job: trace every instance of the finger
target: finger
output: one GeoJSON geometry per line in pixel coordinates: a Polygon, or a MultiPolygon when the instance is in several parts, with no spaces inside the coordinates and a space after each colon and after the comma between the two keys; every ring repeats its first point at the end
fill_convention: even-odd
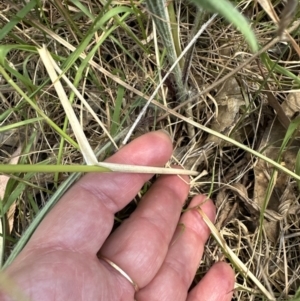
{"type": "Polygon", "coordinates": [[[227,263],[223,262],[218,262],[212,266],[212,267],[196,287],[192,289],[188,296],[187,301],[195,301],[199,300],[214,301],[228,301],[232,300],[234,285],[235,278],[234,273],[231,267],[227,263]]]}
{"type": "Polygon", "coordinates": [[[107,240],[100,251],[101,255],[107,257],[127,273],[138,285],[141,288],[148,284],[155,275],[163,262],[180,216],[181,209],[189,190],[189,186],[187,183],[188,177],[183,179],[177,176],[164,176],[159,178],[144,197],[136,210],[107,240]]]}
{"type": "MultiPolygon", "coordinates": [[[[81,252],[89,252],[95,255],[109,234],[112,228],[114,219],[114,214],[128,204],[137,193],[145,182],[153,176],[146,174],[102,173],[94,173],[86,175],[68,191],[46,217],[34,234],[28,246],[32,248],[40,248],[55,247],[66,248],[81,252]]],[[[110,162],[140,165],[148,165],[161,166],[165,164],[172,154],[172,144],[170,139],[163,131],[157,131],[141,136],[123,148],[106,161],[110,162]]]]}
{"type": "MultiPolygon", "coordinates": [[[[197,210],[191,209],[182,215],[180,222],[185,228],[179,227],[175,234],[164,262],[154,279],[143,289],[137,294],[137,300],[141,301],[146,300],[158,300],[162,301],[167,300],[186,300],[188,290],[194,277],[202,257],[204,246],[209,236],[210,232],[197,210]]],[[[215,216],[215,208],[211,200],[206,199],[206,197],[202,195],[193,198],[188,208],[193,208],[201,204],[201,208],[213,222],[215,216]]]]}

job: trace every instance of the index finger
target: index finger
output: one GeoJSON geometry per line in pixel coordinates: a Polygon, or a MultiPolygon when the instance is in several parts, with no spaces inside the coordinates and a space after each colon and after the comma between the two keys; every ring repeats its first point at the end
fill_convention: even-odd
{"type": "MultiPolygon", "coordinates": [[[[109,234],[112,228],[114,219],[114,214],[128,204],[138,192],[144,183],[154,175],[144,174],[106,173],[93,173],[86,175],[80,180],[66,193],[55,207],[50,212],[39,226],[29,242],[26,248],[50,248],[48,247],[70,249],[74,251],[96,254],[99,249],[109,234]]],[[[161,131],[146,134],[133,141],[107,160],[109,162],[128,164],[141,165],[163,166],[168,160],[172,153],[172,144],[170,138],[161,131]]]]}

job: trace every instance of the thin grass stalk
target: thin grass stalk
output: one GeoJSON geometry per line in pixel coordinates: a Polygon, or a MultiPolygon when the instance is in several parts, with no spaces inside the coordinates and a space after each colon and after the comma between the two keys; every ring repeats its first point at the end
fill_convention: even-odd
{"type": "MultiPolygon", "coordinates": [[[[182,80],[185,87],[187,86],[187,81],[189,77],[189,74],[192,62],[193,55],[196,43],[193,43],[192,45],[186,54],[182,74],[182,80]]],[[[201,27],[203,23],[203,19],[205,14],[203,10],[200,8],[196,7],[197,11],[196,17],[194,22],[193,27],[191,34],[191,38],[190,40],[194,37],[201,27]]]]}
{"type": "MultiPolygon", "coordinates": [[[[177,57],[181,54],[182,51],[181,46],[179,32],[179,25],[176,17],[176,13],[174,7],[174,1],[170,2],[169,3],[167,6],[170,22],[171,30],[176,53],[177,57]]],[[[184,61],[183,57],[179,62],[179,65],[181,69],[182,69],[184,61]]]]}
{"type": "Polygon", "coordinates": [[[77,143],[63,132],[36,104],[33,100],[28,97],[26,93],[24,93],[22,89],[16,84],[8,74],[5,69],[5,68],[0,65],[0,72],[10,85],[23,97],[38,114],[54,129],[57,133],[65,138],[68,142],[76,148],[78,148],[78,147],[77,143]]]}
{"type": "Polygon", "coordinates": [[[200,206],[196,208],[195,208],[199,213],[209,228],[212,234],[212,235],[217,243],[221,248],[224,254],[241,274],[246,279],[250,278],[256,285],[264,295],[269,300],[275,301],[275,299],[271,292],[269,292],[257,278],[249,269],[236,255],[230,248],[225,241],[223,237],[201,208],[200,206]]]}
{"type": "MultiPolygon", "coordinates": [[[[145,113],[148,107],[152,101],[156,105],[164,110],[166,110],[170,113],[174,115],[178,113],[174,111],[163,106],[158,102],[154,101],[154,98],[159,90],[162,86],[165,81],[172,71],[177,65],[179,60],[186,54],[189,49],[196,41],[207,27],[214,19],[217,15],[215,13],[201,28],[193,38],[182,52],[178,58],[170,68],[164,77],[160,82],[153,93],[152,94],[148,99],[147,102],[136,119],[122,143],[126,144],[135,128],[140,121],[142,117],[145,113]]],[[[138,91],[135,92],[139,95],[140,95],[138,91]]],[[[185,100],[185,104],[187,103],[185,100]]],[[[123,85],[125,84],[124,82],[123,85]]]]}
{"type": "MultiPolygon", "coordinates": [[[[146,0],[147,7],[152,14],[155,25],[160,36],[166,49],[168,59],[170,64],[173,65],[177,60],[177,55],[176,48],[174,42],[174,38],[172,34],[172,29],[169,14],[166,5],[165,1],[161,0],[146,0]]],[[[182,72],[180,67],[179,62],[174,66],[173,72],[177,89],[177,95],[180,100],[184,102],[186,93],[182,80],[182,72]]]]}

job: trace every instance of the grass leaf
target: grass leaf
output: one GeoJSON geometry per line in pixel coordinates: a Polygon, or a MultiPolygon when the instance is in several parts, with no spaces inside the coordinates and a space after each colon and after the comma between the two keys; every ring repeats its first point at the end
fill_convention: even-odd
{"type": "MultiPolygon", "coordinates": [[[[300,176],[300,149],[297,154],[296,161],[295,169],[295,173],[300,176]]],[[[299,179],[295,180],[297,181],[298,190],[300,191],[300,181],[299,179]]]]}
{"type": "Polygon", "coordinates": [[[0,41],[4,39],[9,33],[32,9],[36,6],[37,2],[37,0],[30,0],[14,17],[10,19],[10,20],[0,31],[0,41]]]}
{"type": "Polygon", "coordinates": [[[225,18],[226,20],[234,25],[241,31],[248,42],[253,52],[255,52],[258,50],[258,46],[255,35],[251,29],[249,24],[245,17],[227,0],[190,0],[195,4],[206,10],[219,14],[225,18]]]}
{"type": "MultiPolygon", "coordinates": [[[[152,14],[155,25],[165,47],[167,54],[168,59],[170,64],[172,65],[176,62],[178,55],[176,49],[176,47],[179,52],[179,46],[175,47],[175,43],[178,39],[177,37],[173,37],[173,30],[175,25],[171,24],[170,20],[169,11],[167,10],[165,1],[159,0],[146,0],[146,5],[147,3],[148,8],[152,14]]],[[[178,96],[184,100],[185,91],[182,80],[182,72],[179,62],[174,66],[174,75],[177,87],[178,96]]],[[[170,5],[174,5],[171,2],[170,5]]]]}

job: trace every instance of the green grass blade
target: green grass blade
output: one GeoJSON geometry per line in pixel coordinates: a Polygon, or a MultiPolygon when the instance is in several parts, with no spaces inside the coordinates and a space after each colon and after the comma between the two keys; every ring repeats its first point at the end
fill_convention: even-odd
{"type": "MultiPolygon", "coordinates": [[[[174,6],[174,2],[169,2],[167,7],[170,21],[170,27],[172,35],[174,45],[177,57],[181,54],[182,50],[181,49],[180,36],[179,32],[178,23],[174,6]]],[[[182,58],[179,62],[179,65],[181,69],[183,66],[183,60],[182,58]]]]}
{"type": "MultiPolygon", "coordinates": [[[[5,263],[3,267],[4,269],[12,263],[12,262],[24,247],[30,238],[37,227],[47,214],[50,210],[59,200],[64,194],[80,177],[82,173],[73,173],[70,177],[61,184],[52,196],[31,223],[17,243],[5,263]]],[[[108,141],[96,154],[97,158],[101,154],[105,153],[112,145],[112,143],[108,141]]],[[[126,131],[122,131],[114,140],[117,141],[125,135],[126,131]]]]}
{"type": "Polygon", "coordinates": [[[48,201],[35,218],[29,226],[16,245],[8,258],[4,264],[2,268],[4,268],[8,267],[24,247],[30,238],[37,227],[49,211],[58,201],[69,188],[80,176],[80,174],[76,173],[74,173],[60,186],[48,201]]]}
{"type": "Polygon", "coordinates": [[[12,124],[7,125],[5,126],[1,126],[0,129],[0,133],[3,132],[20,127],[30,124],[34,124],[36,122],[41,121],[44,119],[41,117],[35,117],[37,118],[33,118],[25,120],[12,124]]]}
{"type": "Polygon", "coordinates": [[[274,72],[274,71],[278,72],[278,73],[288,77],[293,80],[298,87],[300,86],[300,78],[296,75],[291,72],[287,69],[281,66],[277,63],[272,61],[267,53],[263,53],[260,57],[261,57],[262,61],[267,68],[269,72],[274,72]]]}
{"type": "MultiPolygon", "coordinates": [[[[170,64],[172,65],[176,62],[177,58],[177,54],[176,49],[174,42],[174,38],[172,32],[172,28],[170,23],[170,19],[168,14],[168,10],[166,9],[166,5],[165,1],[159,0],[145,0],[146,3],[151,13],[152,13],[154,22],[165,47],[167,52],[167,56],[170,64]]],[[[178,96],[184,100],[185,91],[184,86],[182,80],[182,71],[180,67],[179,63],[177,63],[173,70],[176,83],[178,96]]]]}
{"type": "Polygon", "coordinates": [[[0,164],[0,173],[8,174],[28,172],[33,172],[37,173],[40,172],[44,173],[65,172],[108,172],[111,170],[109,169],[104,167],[93,165],[65,165],[31,164],[20,164],[16,165],[8,164],[0,164]]]}
{"type": "Polygon", "coordinates": [[[37,2],[36,0],[31,0],[8,22],[0,31],[0,41],[4,39],[9,33],[27,14],[36,6],[37,2]]]}
{"type": "Polygon", "coordinates": [[[71,0],[70,2],[72,3],[82,12],[91,20],[94,20],[95,19],[93,15],[94,14],[91,14],[88,8],[84,5],[83,4],[81,1],[75,0],[71,0]]]}
{"type": "MultiPolygon", "coordinates": [[[[282,156],[284,152],[287,148],[289,143],[293,140],[295,135],[298,131],[298,130],[300,123],[300,116],[292,121],[291,122],[287,130],[279,151],[278,156],[276,161],[279,165],[280,164],[282,156]]],[[[274,169],[271,176],[270,180],[269,180],[263,205],[261,209],[260,216],[260,233],[262,236],[263,226],[264,216],[273,192],[274,188],[275,187],[278,174],[278,170],[274,169]]],[[[297,172],[297,162],[299,158],[299,151],[297,157],[296,162],[295,172],[298,176],[300,174],[298,173],[297,172]]],[[[300,179],[296,179],[296,180],[298,184],[300,179]]]]}
{"type": "MultiPolygon", "coordinates": [[[[297,154],[296,160],[295,173],[300,176],[300,149],[297,154]]],[[[297,180],[298,191],[299,190],[300,192],[300,180],[297,180]]]]}
{"type": "Polygon", "coordinates": [[[114,110],[113,113],[111,129],[111,135],[114,136],[117,134],[118,127],[120,126],[120,121],[121,109],[123,98],[125,93],[125,89],[123,86],[119,86],[118,88],[117,95],[115,102],[114,110]]]}
{"type": "Polygon", "coordinates": [[[258,51],[258,46],[256,38],[253,32],[250,27],[248,22],[244,16],[227,0],[192,0],[193,3],[206,10],[212,12],[217,13],[225,18],[229,22],[236,26],[241,33],[242,33],[249,44],[253,52],[258,51]]]}
{"type": "Polygon", "coordinates": [[[7,73],[5,69],[0,65],[0,72],[7,81],[31,106],[33,108],[34,108],[37,113],[57,132],[62,136],[71,144],[75,147],[78,148],[78,146],[76,142],[72,139],[55,124],[42,110],[38,107],[34,101],[27,96],[28,95],[21,90],[18,86],[10,77],[7,73]]]}

